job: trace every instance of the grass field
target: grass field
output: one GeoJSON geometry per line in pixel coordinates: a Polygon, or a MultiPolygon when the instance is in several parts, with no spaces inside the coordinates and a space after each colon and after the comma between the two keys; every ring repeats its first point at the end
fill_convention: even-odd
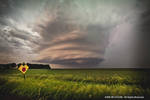
{"type": "Polygon", "coordinates": [[[150,95],[150,70],[143,70],[119,69],[115,69],[83,70],[57,70],[37,69],[31,69],[27,71],[26,76],[26,80],[23,79],[23,77],[22,73],[17,70],[0,70],[0,96],[1,100],[102,100],[107,96],[131,96],[129,97],[138,96],[144,96],[147,100],[150,95]]]}

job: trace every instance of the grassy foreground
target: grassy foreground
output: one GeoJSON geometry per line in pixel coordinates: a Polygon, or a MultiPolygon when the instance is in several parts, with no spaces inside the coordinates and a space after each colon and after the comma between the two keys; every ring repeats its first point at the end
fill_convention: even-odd
{"type": "Polygon", "coordinates": [[[131,96],[129,97],[138,96],[144,96],[144,98],[148,100],[148,98],[150,95],[150,71],[148,70],[144,70],[118,69],[110,69],[88,70],[58,70],[36,69],[29,69],[26,74],[26,80],[23,79],[23,77],[22,73],[17,70],[0,70],[0,98],[4,98],[1,100],[13,100],[13,98],[16,100],[102,100],[108,96],[131,96]]]}

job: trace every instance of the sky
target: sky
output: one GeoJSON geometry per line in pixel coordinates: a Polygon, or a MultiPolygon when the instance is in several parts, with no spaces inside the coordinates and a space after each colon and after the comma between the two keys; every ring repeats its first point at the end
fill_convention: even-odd
{"type": "Polygon", "coordinates": [[[22,62],[37,63],[43,63],[50,64],[52,68],[142,68],[150,68],[150,13],[150,0],[0,0],[0,63],[9,63],[13,62],[18,63],[22,62]]]}

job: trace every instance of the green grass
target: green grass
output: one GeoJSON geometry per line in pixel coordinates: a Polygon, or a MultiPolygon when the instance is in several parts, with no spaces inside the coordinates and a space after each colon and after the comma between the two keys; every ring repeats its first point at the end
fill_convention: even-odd
{"type": "Polygon", "coordinates": [[[150,81],[149,75],[150,77],[150,71],[148,70],[143,70],[117,69],[115,70],[111,69],[89,70],[58,70],[36,69],[29,69],[26,74],[26,80],[23,79],[23,77],[22,73],[17,70],[0,70],[0,96],[1,98],[9,96],[12,97],[18,97],[18,99],[21,97],[32,100],[99,100],[104,99],[105,96],[145,96],[145,99],[150,96],[150,81]]]}

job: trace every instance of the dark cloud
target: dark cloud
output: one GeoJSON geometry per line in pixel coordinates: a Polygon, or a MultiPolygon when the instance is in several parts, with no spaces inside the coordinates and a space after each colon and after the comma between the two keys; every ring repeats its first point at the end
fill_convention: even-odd
{"type": "Polygon", "coordinates": [[[149,37],[150,39],[150,33],[149,35],[150,31],[150,10],[149,5],[150,7],[150,1],[148,0],[143,1],[145,2],[141,2],[141,6],[140,6],[143,10],[143,11],[140,16],[140,21],[137,27],[138,27],[138,38],[139,36],[138,40],[137,44],[138,42],[138,48],[137,52],[138,56],[137,63],[139,66],[149,67],[150,63],[150,41],[149,37]]]}
{"type": "Polygon", "coordinates": [[[137,1],[135,7],[133,8],[137,10],[134,12],[134,16],[129,16],[125,23],[124,21],[120,27],[123,26],[125,29],[121,31],[116,32],[117,34],[113,41],[114,41],[107,50],[106,55],[106,61],[104,61],[101,65],[101,66],[110,67],[118,67],[123,66],[121,67],[126,67],[131,68],[129,67],[144,68],[149,68],[150,62],[149,64],[150,56],[150,50],[149,46],[150,40],[149,41],[150,34],[149,36],[150,28],[149,24],[150,22],[150,15],[149,11],[150,11],[149,7],[150,2],[148,0],[140,1],[141,0],[137,1]],[[120,40],[116,42],[116,38],[120,38],[120,40]],[[126,31],[129,30],[131,31],[126,31]],[[132,32],[131,30],[132,28],[132,32]]]}
{"type": "Polygon", "coordinates": [[[141,0],[115,0],[111,1],[97,0],[87,0],[85,1],[77,0],[15,0],[0,0],[0,55],[4,57],[0,59],[0,62],[15,62],[24,61],[56,64],[60,65],[69,66],[86,66],[88,65],[92,67],[99,66],[101,67],[106,66],[136,67],[141,65],[146,66],[150,65],[149,63],[150,55],[149,41],[150,23],[150,2],[147,0],[139,1],[141,0]]]}
{"type": "Polygon", "coordinates": [[[7,14],[8,12],[9,11],[10,11],[12,7],[10,1],[11,0],[1,0],[0,3],[0,13],[1,17],[3,14],[7,14]]]}
{"type": "MultiPolygon", "coordinates": [[[[66,64],[70,65],[74,64],[81,65],[79,64],[84,65],[86,65],[89,64],[87,65],[91,64],[89,65],[95,64],[93,65],[97,64],[96,65],[100,63],[101,60],[102,62],[102,59],[94,58],[80,58],[76,59],[70,59],[56,60],[50,62],[50,63],[55,64],[66,64]]],[[[43,59],[38,62],[42,62],[49,63],[49,62],[51,60],[45,59],[43,59]]]]}
{"type": "Polygon", "coordinates": [[[23,10],[25,9],[21,9],[21,6],[24,5],[24,1],[16,0],[0,0],[0,54],[1,58],[0,59],[0,63],[17,62],[27,60],[29,55],[32,54],[34,55],[33,50],[34,52],[34,46],[32,50],[31,45],[35,45],[36,47],[36,37],[38,37],[32,34],[35,34],[31,29],[27,27],[25,19],[23,17],[23,12],[18,12],[23,10]],[[21,20],[21,21],[19,20],[20,18],[21,20]],[[26,55],[26,57],[23,56],[26,55]],[[22,23],[23,21],[23,25],[22,23]]]}
{"type": "MultiPolygon", "coordinates": [[[[66,2],[60,3],[59,3],[52,9],[57,11],[53,15],[53,11],[50,9],[52,8],[47,8],[45,12],[45,18],[43,19],[38,20],[37,25],[37,27],[35,27],[35,30],[40,32],[43,39],[43,40],[40,47],[42,51],[40,51],[39,61],[45,61],[45,60],[50,63],[55,60],[61,63],[63,60],[66,63],[70,64],[70,62],[75,61],[72,64],[76,64],[76,60],[68,60],[70,59],[76,59],[85,58],[85,60],[86,61],[87,60],[87,65],[89,61],[90,63],[90,59],[88,60],[86,59],[87,57],[89,58],[97,57],[97,59],[105,59],[103,57],[106,48],[108,44],[109,34],[112,29],[112,27],[114,28],[116,24],[112,22],[108,24],[106,23],[103,24],[103,20],[106,21],[107,23],[108,19],[103,18],[105,19],[102,20],[98,18],[98,16],[93,15],[92,11],[96,12],[94,10],[98,11],[99,10],[98,5],[91,11],[86,12],[86,8],[91,8],[91,5],[87,6],[86,4],[86,7],[82,13],[80,11],[76,6],[81,6],[78,1],[75,3],[74,1],[70,2],[64,1],[66,2]],[[93,19],[93,21],[90,21],[89,18],[93,19]],[[88,14],[87,18],[84,17],[88,14]],[[99,22],[95,21],[96,18],[99,22]],[[60,60],[58,61],[59,58],[61,58],[61,62],[60,60]],[[68,5],[66,9],[66,4],[68,5]],[[92,48],[94,49],[92,51],[91,47],[92,48]],[[67,56],[67,60],[65,60],[67,56]]],[[[97,61],[101,62],[101,60],[97,61]]],[[[92,60],[91,60],[91,61],[95,62],[92,60]]]]}

